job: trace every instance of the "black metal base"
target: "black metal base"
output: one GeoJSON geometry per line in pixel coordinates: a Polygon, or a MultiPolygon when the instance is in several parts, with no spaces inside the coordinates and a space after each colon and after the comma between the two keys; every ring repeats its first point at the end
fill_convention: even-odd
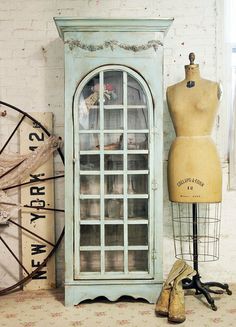
{"type": "Polygon", "coordinates": [[[210,293],[219,294],[223,294],[225,290],[228,295],[232,295],[232,291],[230,289],[229,291],[229,286],[228,284],[224,284],[217,282],[204,282],[206,283],[201,282],[199,274],[197,274],[191,279],[187,278],[182,281],[183,287],[183,289],[195,289],[196,291],[195,295],[203,294],[206,298],[207,302],[211,305],[212,310],[216,311],[217,309],[216,304],[215,306],[214,300],[211,296],[210,293]],[[221,289],[221,290],[210,289],[212,288],[210,287],[217,287],[221,289]]]}

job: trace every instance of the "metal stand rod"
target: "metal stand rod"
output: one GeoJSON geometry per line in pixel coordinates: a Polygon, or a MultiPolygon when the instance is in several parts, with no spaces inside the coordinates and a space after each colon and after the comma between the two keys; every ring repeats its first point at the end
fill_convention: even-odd
{"type": "Polygon", "coordinates": [[[192,204],[193,223],[193,266],[194,270],[198,272],[198,234],[197,217],[197,204],[195,203],[192,204]]]}
{"type": "Polygon", "coordinates": [[[198,220],[197,203],[193,203],[192,206],[193,229],[193,267],[196,272],[197,272],[195,276],[191,279],[188,278],[183,280],[183,288],[186,289],[195,289],[196,291],[195,295],[203,294],[206,298],[206,299],[211,306],[212,310],[216,311],[217,309],[216,304],[215,306],[214,300],[211,296],[210,293],[221,294],[223,294],[224,290],[226,291],[229,296],[233,293],[229,290],[229,286],[228,284],[224,284],[217,282],[208,282],[204,283],[200,281],[201,277],[199,274],[198,267],[198,223],[197,225],[198,220]],[[214,290],[209,287],[217,287],[222,289],[220,290],[214,290]]]}

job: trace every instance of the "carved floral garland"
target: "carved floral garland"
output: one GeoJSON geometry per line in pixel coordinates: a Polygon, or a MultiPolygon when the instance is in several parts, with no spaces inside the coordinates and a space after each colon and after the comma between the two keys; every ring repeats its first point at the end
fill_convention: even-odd
{"type": "Polygon", "coordinates": [[[84,50],[91,51],[91,52],[101,50],[108,48],[109,48],[113,51],[115,47],[119,47],[126,50],[136,52],[146,50],[152,47],[156,52],[159,46],[163,46],[162,42],[158,40],[152,40],[147,42],[147,44],[139,45],[128,45],[115,40],[106,41],[102,44],[98,45],[86,44],[82,42],[79,40],[69,40],[64,43],[69,45],[70,50],[72,50],[76,47],[78,47],[84,50]]]}

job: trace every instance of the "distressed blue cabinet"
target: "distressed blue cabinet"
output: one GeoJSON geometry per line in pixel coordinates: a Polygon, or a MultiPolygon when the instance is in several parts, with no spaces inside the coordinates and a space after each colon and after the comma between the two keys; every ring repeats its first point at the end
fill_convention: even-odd
{"type": "Polygon", "coordinates": [[[113,301],[123,295],[129,295],[135,298],[144,298],[151,302],[155,301],[162,285],[162,205],[163,201],[162,184],[162,140],[163,87],[162,83],[163,39],[172,19],[95,20],[68,18],[55,18],[56,25],[65,45],[65,202],[66,213],[65,258],[66,265],[65,280],[65,305],[76,304],[83,300],[103,296],[113,301]]]}

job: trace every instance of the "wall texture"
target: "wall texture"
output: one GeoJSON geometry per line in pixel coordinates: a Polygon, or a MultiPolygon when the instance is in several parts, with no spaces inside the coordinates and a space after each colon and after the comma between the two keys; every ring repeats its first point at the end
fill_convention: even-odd
{"type": "MultiPolygon", "coordinates": [[[[165,88],[169,85],[177,82],[184,78],[184,65],[188,63],[188,52],[196,52],[196,63],[200,64],[201,73],[203,77],[214,80],[224,79],[223,75],[224,69],[222,51],[223,42],[222,37],[223,11],[219,0],[172,0],[168,1],[162,0],[22,0],[0,0],[0,94],[1,100],[14,104],[27,112],[40,111],[52,111],[54,115],[55,133],[63,136],[64,115],[63,110],[63,92],[64,88],[63,73],[63,44],[59,38],[53,20],[53,16],[75,16],[83,18],[102,17],[100,18],[174,17],[175,19],[165,40],[165,53],[164,80],[165,88]]],[[[236,233],[235,222],[236,203],[234,199],[236,194],[227,190],[228,167],[227,160],[227,108],[224,100],[220,107],[213,134],[221,155],[224,178],[224,200],[222,206],[222,224],[220,260],[214,263],[205,263],[200,266],[202,277],[214,280],[236,282],[236,265],[231,264],[236,258],[236,249],[235,245],[236,233]]],[[[164,270],[166,274],[174,260],[174,251],[172,235],[170,208],[165,186],[164,210],[165,208],[164,227],[164,270]]],[[[171,142],[174,137],[174,132],[166,106],[165,105],[164,122],[165,156],[164,164],[165,168],[168,150],[171,142]]],[[[58,255],[58,280],[61,284],[63,278],[63,250],[58,255]]],[[[63,194],[57,194],[57,201],[61,198],[63,194]]]]}

